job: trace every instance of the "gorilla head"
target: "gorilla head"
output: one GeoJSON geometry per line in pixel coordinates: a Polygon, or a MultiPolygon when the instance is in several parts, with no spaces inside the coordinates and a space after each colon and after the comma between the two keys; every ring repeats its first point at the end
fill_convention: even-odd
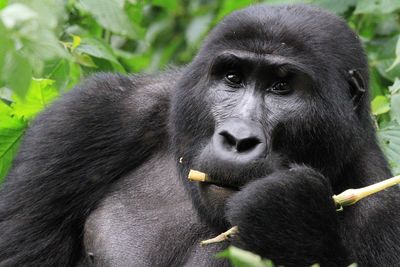
{"type": "Polygon", "coordinates": [[[250,181],[269,174],[276,169],[287,167],[288,162],[305,164],[317,169],[334,183],[346,164],[360,153],[364,140],[374,137],[368,113],[368,96],[363,96],[368,78],[366,59],[358,38],[341,19],[314,7],[301,6],[254,6],[234,13],[224,19],[211,33],[178,84],[178,92],[174,97],[170,116],[173,126],[173,142],[177,158],[184,157],[184,164],[180,165],[181,176],[201,216],[213,224],[225,227],[224,212],[224,201],[239,188],[250,181]],[[190,183],[186,180],[189,167],[207,172],[219,185],[190,183]]]}

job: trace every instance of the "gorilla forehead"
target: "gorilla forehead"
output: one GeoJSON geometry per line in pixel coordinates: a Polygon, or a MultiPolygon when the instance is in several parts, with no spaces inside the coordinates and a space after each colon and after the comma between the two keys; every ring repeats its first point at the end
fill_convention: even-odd
{"type": "Polygon", "coordinates": [[[274,6],[268,5],[257,5],[237,11],[228,16],[218,25],[214,29],[208,37],[199,53],[200,58],[207,58],[214,55],[210,55],[209,51],[220,52],[228,48],[251,52],[258,54],[273,54],[293,58],[318,70],[321,66],[316,66],[315,62],[331,66],[338,69],[348,69],[352,68],[363,69],[367,67],[367,62],[357,35],[349,29],[344,20],[316,7],[305,5],[274,6]]]}

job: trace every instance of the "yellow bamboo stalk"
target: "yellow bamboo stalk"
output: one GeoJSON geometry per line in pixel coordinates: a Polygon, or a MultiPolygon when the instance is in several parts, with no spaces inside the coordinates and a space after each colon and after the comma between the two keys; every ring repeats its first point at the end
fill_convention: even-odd
{"type": "MultiPolygon", "coordinates": [[[[400,175],[393,177],[371,185],[364,187],[356,189],[348,189],[337,195],[333,195],[332,198],[335,204],[341,208],[337,210],[341,210],[343,206],[349,206],[354,204],[360,200],[368,196],[376,193],[398,184],[400,183],[400,175]]],[[[213,238],[206,240],[200,242],[202,246],[215,243],[222,242],[229,239],[233,236],[238,233],[239,230],[237,226],[234,226],[228,230],[213,238]]],[[[194,170],[190,170],[188,177],[189,181],[208,182],[212,182],[209,176],[205,173],[198,171],[194,170]]]]}
{"type": "Polygon", "coordinates": [[[364,198],[368,196],[376,193],[395,185],[400,183],[400,175],[393,177],[371,185],[364,187],[356,189],[348,189],[338,195],[335,195],[332,197],[336,205],[341,206],[347,206],[352,205],[364,198]]]}

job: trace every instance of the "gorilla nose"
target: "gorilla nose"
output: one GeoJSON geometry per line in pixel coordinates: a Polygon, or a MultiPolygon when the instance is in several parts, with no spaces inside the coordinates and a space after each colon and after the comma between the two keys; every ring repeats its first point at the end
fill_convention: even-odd
{"type": "Polygon", "coordinates": [[[241,163],[245,163],[265,156],[266,148],[266,141],[265,136],[260,125],[253,122],[240,119],[230,119],[218,127],[214,135],[213,139],[216,155],[222,159],[241,163]]]}

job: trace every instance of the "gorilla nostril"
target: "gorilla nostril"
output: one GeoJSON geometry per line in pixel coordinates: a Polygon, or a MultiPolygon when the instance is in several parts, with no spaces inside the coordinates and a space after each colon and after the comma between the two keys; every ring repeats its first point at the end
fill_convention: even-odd
{"type": "Polygon", "coordinates": [[[262,142],[257,138],[253,137],[250,138],[246,138],[242,140],[239,140],[239,141],[236,146],[237,151],[240,152],[247,152],[253,149],[259,144],[262,142]]]}
{"type": "Polygon", "coordinates": [[[237,146],[237,142],[234,136],[233,136],[226,131],[221,131],[223,132],[219,133],[223,138],[223,142],[226,147],[229,148],[235,148],[237,146]]]}
{"type": "Polygon", "coordinates": [[[233,150],[239,153],[249,152],[250,151],[254,149],[257,145],[261,143],[259,139],[255,137],[251,137],[240,139],[231,134],[227,131],[223,131],[218,134],[223,137],[223,141],[222,142],[226,149],[230,150],[231,151],[233,150]]]}
{"type": "Polygon", "coordinates": [[[258,159],[264,158],[267,151],[267,144],[262,125],[252,121],[235,118],[228,119],[218,126],[212,138],[211,148],[215,154],[216,158],[234,163],[245,164],[258,159]]]}

